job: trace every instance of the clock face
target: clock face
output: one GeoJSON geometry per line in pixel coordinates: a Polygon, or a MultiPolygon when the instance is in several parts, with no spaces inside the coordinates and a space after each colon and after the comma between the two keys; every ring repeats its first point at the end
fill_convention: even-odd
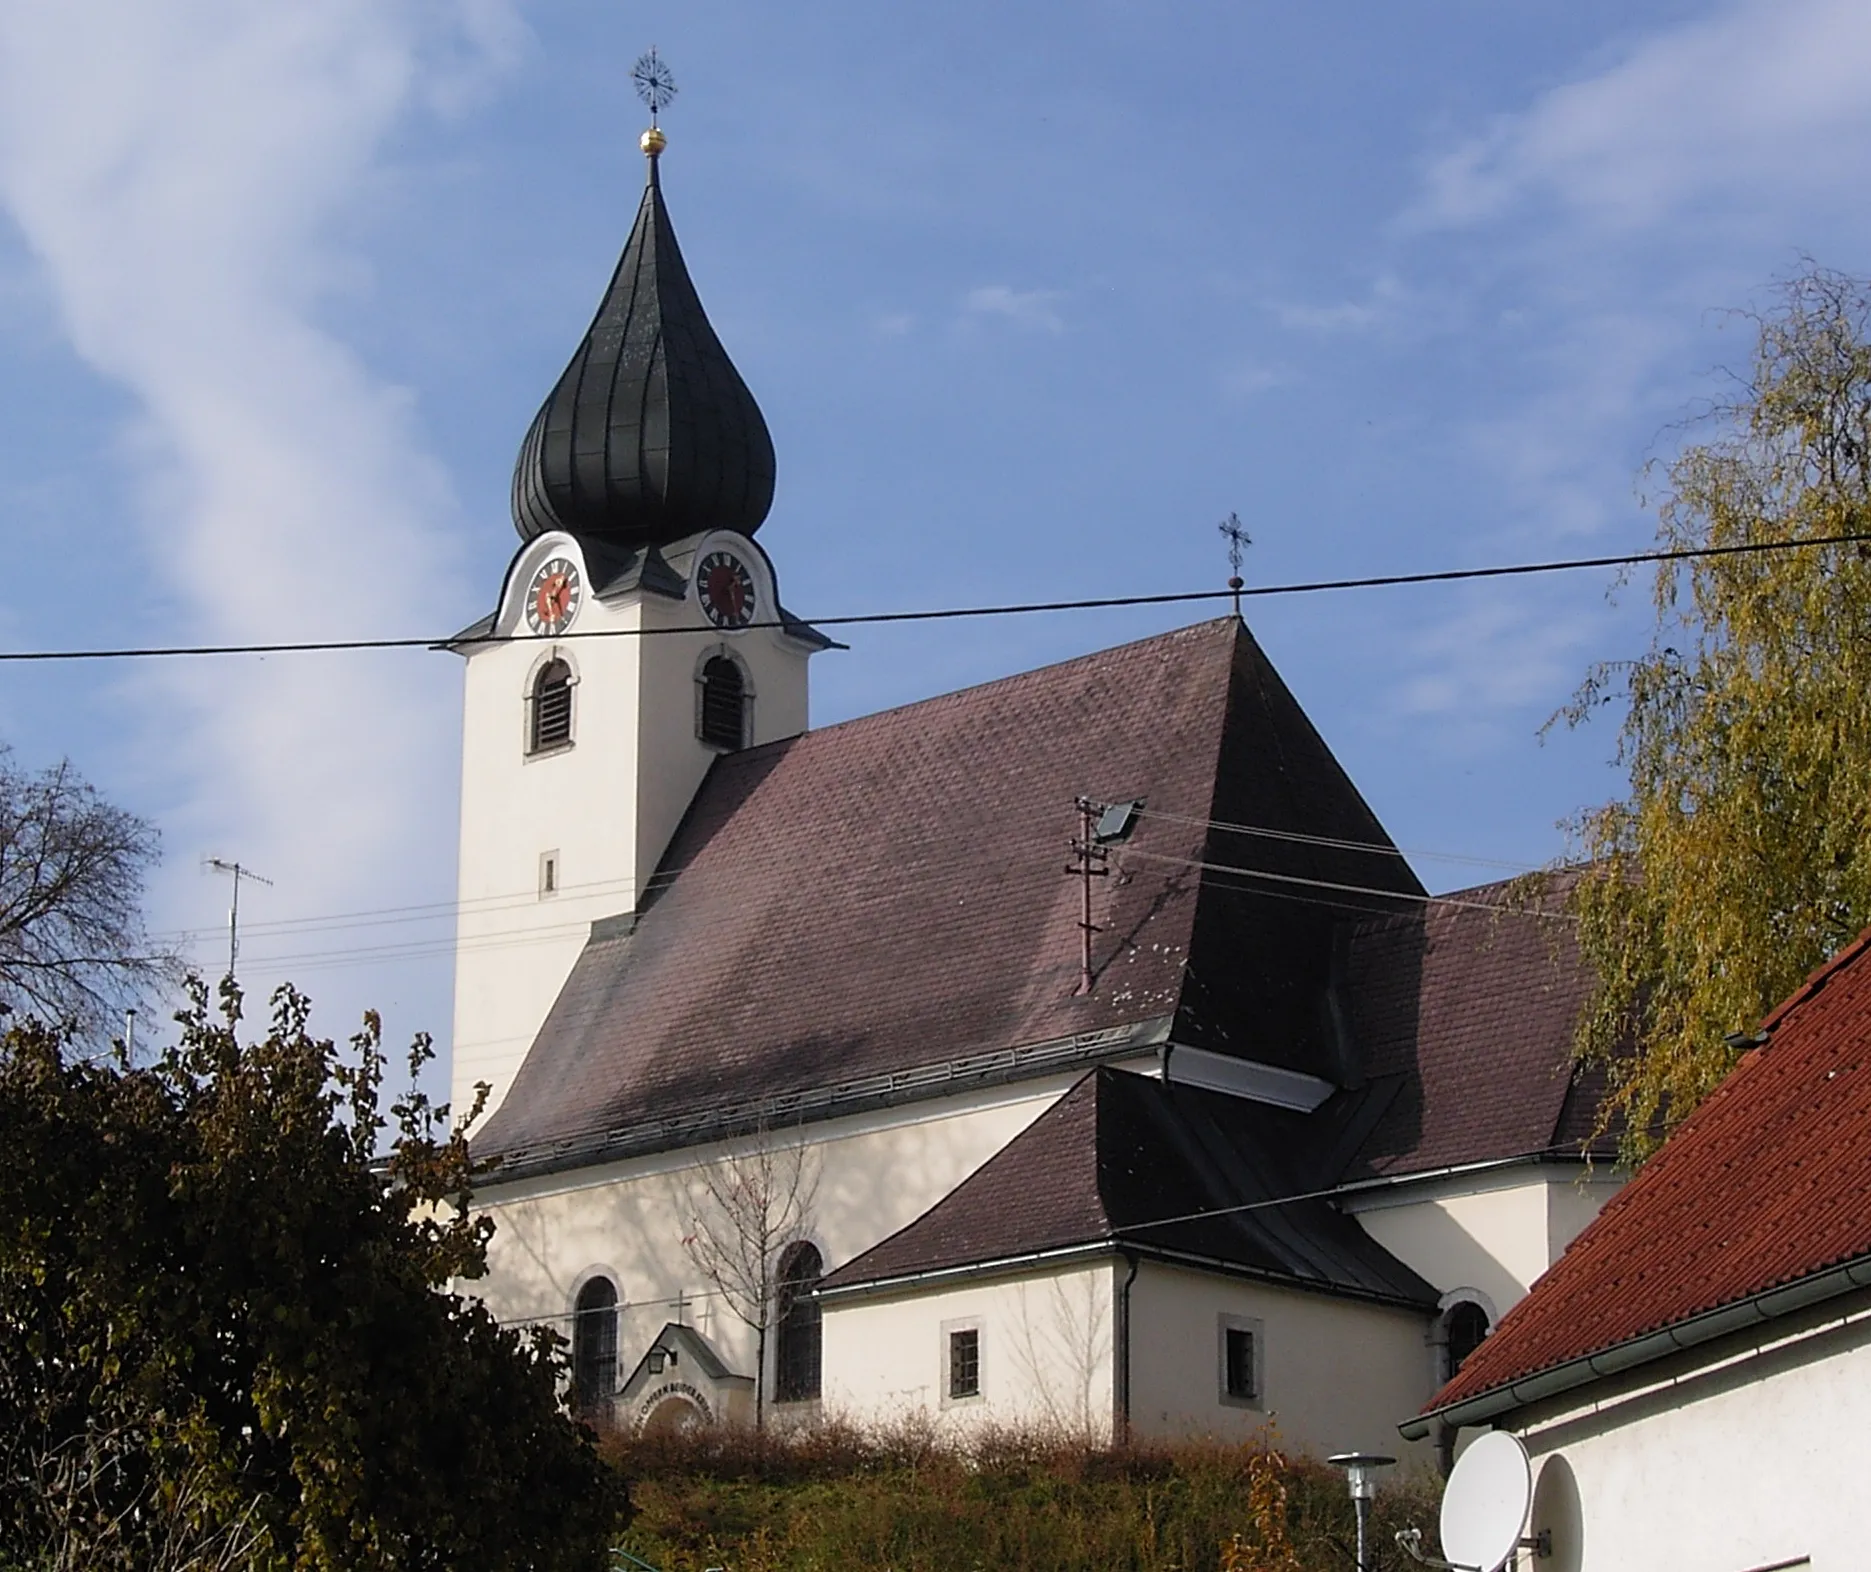
{"type": "Polygon", "coordinates": [[[582,584],[576,565],[567,558],[555,557],[546,561],[535,574],[526,593],[525,614],[528,627],[536,634],[555,636],[567,630],[576,616],[582,597],[582,584]]]}
{"type": "Polygon", "coordinates": [[[721,628],[739,628],[747,626],[755,614],[755,590],[753,578],[747,567],[735,555],[723,550],[711,552],[701,560],[697,570],[697,593],[703,611],[714,625],[721,628]]]}

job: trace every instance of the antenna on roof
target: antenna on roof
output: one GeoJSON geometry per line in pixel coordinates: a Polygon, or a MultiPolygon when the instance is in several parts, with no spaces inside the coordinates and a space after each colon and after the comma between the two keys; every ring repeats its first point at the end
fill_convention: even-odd
{"type": "Polygon", "coordinates": [[[204,871],[212,870],[232,875],[233,887],[229,918],[229,962],[227,975],[230,979],[235,976],[238,953],[238,919],[240,887],[243,879],[271,887],[272,881],[259,875],[239,862],[208,855],[203,860],[204,871]]]}
{"type": "Polygon", "coordinates": [[[1228,549],[1231,572],[1228,587],[1233,593],[1233,611],[1238,620],[1241,615],[1241,592],[1244,587],[1244,581],[1241,575],[1245,549],[1252,544],[1251,538],[1235,512],[1231,511],[1227,518],[1216,527],[1229,542],[1228,549]]]}
{"type": "Polygon", "coordinates": [[[1107,804],[1082,795],[1074,801],[1080,817],[1080,834],[1068,843],[1074,861],[1063,871],[1082,880],[1083,890],[1081,921],[1081,981],[1078,993],[1088,995],[1094,987],[1093,936],[1103,929],[1092,921],[1092,880],[1108,875],[1109,847],[1127,840],[1133,832],[1144,805],[1142,798],[1107,804]]]}

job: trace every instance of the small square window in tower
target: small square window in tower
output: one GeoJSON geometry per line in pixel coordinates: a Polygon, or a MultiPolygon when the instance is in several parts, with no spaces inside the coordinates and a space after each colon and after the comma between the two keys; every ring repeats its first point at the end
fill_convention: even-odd
{"type": "Polygon", "coordinates": [[[572,673],[564,661],[554,660],[541,670],[534,685],[529,720],[529,753],[539,753],[569,746],[572,740],[572,673]]]}
{"type": "Polygon", "coordinates": [[[746,744],[746,682],[739,665],[728,656],[714,656],[703,665],[700,680],[699,735],[704,744],[729,751],[739,750],[746,744]]]}

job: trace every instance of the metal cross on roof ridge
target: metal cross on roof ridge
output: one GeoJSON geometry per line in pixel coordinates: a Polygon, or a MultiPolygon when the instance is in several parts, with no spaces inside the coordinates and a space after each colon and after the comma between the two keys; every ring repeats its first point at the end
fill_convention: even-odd
{"type": "Polygon", "coordinates": [[[1241,593],[1244,583],[1241,572],[1246,547],[1252,544],[1251,537],[1240,521],[1236,512],[1232,511],[1216,528],[1229,541],[1228,550],[1231,572],[1228,587],[1233,593],[1234,614],[1239,618],[1241,593]]]}

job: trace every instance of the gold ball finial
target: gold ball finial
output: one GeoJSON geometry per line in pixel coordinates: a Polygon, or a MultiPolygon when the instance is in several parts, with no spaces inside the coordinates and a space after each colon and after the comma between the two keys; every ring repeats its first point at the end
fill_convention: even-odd
{"type": "Polygon", "coordinates": [[[658,127],[652,126],[641,135],[640,147],[647,156],[655,158],[663,151],[667,144],[667,137],[658,127]]]}

